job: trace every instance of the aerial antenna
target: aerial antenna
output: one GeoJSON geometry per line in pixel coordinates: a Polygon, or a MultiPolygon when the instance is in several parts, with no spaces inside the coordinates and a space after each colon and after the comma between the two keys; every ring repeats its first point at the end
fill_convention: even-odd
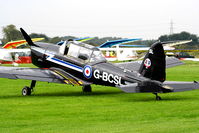
{"type": "Polygon", "coordinates": [[[173,21],[171,19],[170,26],[170,35],[174,34],[173,33],[173,21]]]}

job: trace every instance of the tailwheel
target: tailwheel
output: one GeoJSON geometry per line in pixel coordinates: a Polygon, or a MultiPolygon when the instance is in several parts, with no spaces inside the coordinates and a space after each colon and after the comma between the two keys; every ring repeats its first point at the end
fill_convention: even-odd
{"type": "Polygon", "coordinates": [[[82,87],[82,91],[85,92],[92,92],[92,89],[90,85],[86,85],[82,87]]]}
{"type": "Polygon", "coordinates": [[[25,86],[22,90],[22,95],[24,96],[31,95],[31,88],[27,86],[25,86]]]}
{"type": "Polygon", "coordinates": [[[156,100],[161,100],[161,97],[160,96],[156,96],[156,100]]]}
{"type": "Polygon", "coordinates": [[[152,93],[156,95],[156,100],[159,100],[157,101],[162,100],[160,96],[159,97],[157,93],[152,93]]]}

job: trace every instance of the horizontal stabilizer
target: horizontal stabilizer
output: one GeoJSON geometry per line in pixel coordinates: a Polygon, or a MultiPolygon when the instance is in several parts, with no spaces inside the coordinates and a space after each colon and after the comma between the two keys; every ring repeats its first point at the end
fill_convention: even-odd
{"type": "Polygon", "coordinates": [[[117,87],[123,91],[127,93],[140,93],[139,89],[137,88],[138,84],[139,83],[134,83],[132,84],[125,85],[115,86],[117,87]]]}
{"type": "Polygon", "coordinates": [[[173,66],[183,65],[184,63],[180,60],[174,57],[166,57],[166,68],[175,67],[173,66]]]}
{"type": "MultiPolygon", "coordinates": [[[[130,62],[126,62],[118,63],[114,63],[115,65],[121,67],[119,68],[126,69],[132,71],[138,71],[142,62],[143,61],[134,61],[130,62]]],[[[166,68],[168,68],[184,64],[182,61],[174,57],[166,57],[166,68]]]]}
{"type": "Polygon", "coordinates": [[[187,91],[197,89],[199,89],[199,83],[194,81],[195,82],[185,82],[169,81],[165,81],[164,83],[160,84],[159,83],[161,82],[148,81],[144,83],[138,84],[139,83],[135,83],[126,85],[124,85],[117,86],[118,88],[127,93],[163,93],[176,92],[187,91]]]}
{"type": "Polygon", "coordinates": [[[163,84],[163,86],[164,88],[172,90],[172,92],[188,91],[190,90],[199,89],[199,83],[194,81],[195,82],[184,82],[170,81],[165,81],[163,84]]]}

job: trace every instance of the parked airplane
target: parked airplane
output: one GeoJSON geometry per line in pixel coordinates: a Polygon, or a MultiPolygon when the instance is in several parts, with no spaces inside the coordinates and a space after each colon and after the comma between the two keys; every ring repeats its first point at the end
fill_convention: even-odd
{"type": "Polygon", "coordinates": [[[5,67],[0,67],[0,78],[19,79],[23,79],[32,80],[30,87],[25,86],[22,90],[22,95],[30,95],[32,91],[36,84],[36,81],[42,81],[60,83],[75,85],[81,85],[84,92],[91,92],[91,84],[94,84],[108,86],[114,86],[119,88],[123,91],[127,92],[142,93],[152,93],[156,95],[156,99],[158,100],[162,99],[156,93],[164,93],[182,91],[190,90],[199,88],[199,84],[196,82],[164,82],[166,77],[165,68],[166,67],[165,56],[164,50],[161,42],[158,42],[152,45],[140,66],[138,71],[129,70],[108,62],[104,57],[99,49],[93,46],[83,43],[76,43],[72,41],[66,42],[66,40],[62,46],[52,44],[36,42],[34,44],[31,39],[25,31],[21,27],[21,31],[24,37],[30,46],[32,59],[33,64],[40,68],[5,67]]]}
{"type": "MultiPolygon", "coordinates": [[[[15,49],[18,47],[27,43],[26,40],[18,40],[16,41],[11,41],[5,44],[0,50],[0,64],[8,63],[12,63],[14,66],[18,66],[18,63],[31,63],[30,53],[30,49],[25,48],[23,49],[15,49]]],[[[32,41],[34,42],[43,40],[45,38],[33,38],[32,41]]]]}
{"type": "MultiPolygon", "coordinates": [[[[135,45],[130,46],[132,45],[123,45],[117,44],[119,45],[115,45],[115,47],[110,47],[112,46],[106,47],[99,47],[99,48],[103,53],[105,50],[105,56],[107,60],[111,61],[120,60],[118,61],[129,60],[133,60],[138,58],[138,56],[137,52],[144,52],[149,50],[151,48],[149,47],[144,46],[140,45],[139,45],[136,47],[131,47],[135,45]],[[121,46],[127,46],[125,47],[119,47],[121,46]]],[[[175,48],[173,46],[184,44],[191,42],[193,40],[187,40],[183,41],[173,41],[167,42],[164,46],[164,50],[167,51],[176,51],[175,48]]],[[[189,50],[179,49],[181,50],[176,50],[179,51],[190,51],[190,50],[189,50]]],[[[193,51],[192,49],[191,52],[192,51],[193,51]]]]}
{"type": "MultiPolygon", "coordinates": [[[[71,40],[80,42],[84,42],[95,38],[93,37],[82,37],[84,38],[80,38],[70,39],[71,40]]],[[[65,41],[61,40],[63,41],[58,42],[57,45],[61,45],[60,46],[64,44],[65,41]]]]}
{"type": "MultiPolygon", "coordinates": [[[[98,48],[109,48],[113,46],[120,45],[127,43],[133,42],[136,41],[141,40],[141,38],[135,38],[131,39],[124,39],[114,40],[108,41],[100,45],[98,48]]],[[[136,46],[134,45],[128,45],[131,46],[136,46]]]]}
{"type": "MultiPolygon", "coordinates": [[[[108,41],[102,44],[98,47],[103,53],[105,56],[105,57],[108,61],[121,60],[129,60],[130,57],[132,59],[136,55],[138,54],[130,49],[126,49],[124,52],[120,52],[123,50],[120,50],[119,46],[126,46],[125,44],[127,43],[131,43],[132,42],[141,40],[141,38],[135,38],[131,39],[124,39],[114,40],[108,41]],[[117,48],[112,48],[115,46],[117,48]],[[111,47],[111,51],[110,49],[111,47]]],[[[141,45],[127,45],[130,47],[144,47],[142,46],[146,47],[147,46],[141,45]]]]}
{"type": "Polygon", "coordinates": [[[30,49],[0,49],[0,64],[13,64],[13,66],[18,66],[18,63],[31,63],[30,53],[30,49]]]}
{"type": "MultiPolygon", "coordinates": [[[[17,48],[18,47],[27,43],[26,40],[18,40],[16,41],[11,41],[6,43],[2,48],[9,49],[17,48]]],[[[35,42],[43,40],[45,38],[33,38],[32,41],[35,42]]]]}

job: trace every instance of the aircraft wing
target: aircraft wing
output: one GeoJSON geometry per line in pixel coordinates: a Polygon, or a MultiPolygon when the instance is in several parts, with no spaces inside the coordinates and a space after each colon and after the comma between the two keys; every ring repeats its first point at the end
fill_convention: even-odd
{"type": "MultiPolygon", "coordinates": [[[[127,62],[121,63],[114,63],[115,65],[120,67],[124,69],[126,69],[132,71],[138,71],[142,62],[142,60],[138,61],[127,62]]],[[[166,57],[166,68],[168,68],[184,64],[183,62],[178,59],[174,57],[166,57]]]]}
{"type": "Polygon", "coordinates": [[[47,69],[35,68],[17,67],[5,67],[1,66],[0,69],[0,78],[17,79],[22,79],[31,80],[40,81],[49,82],[60,83],[76,85],[84,85],[91,84],[91,83],[81,80],[70,74],[60,69],[56,68],[47,69]]]}
{"type": "Polygon", "coordinates": [[[94,37],[85,37],[81,38],[73,39],[76,41],[83,42],[94,39],[94,37]]]}
{"type": "Polygon", "coordinates": [[[170,49],[166,50],[168,49],[163,50],[166,52],[198,52],[199,50],[199,49],[178,49],[168,50],[170,49]]]}
{"type": "Polygon", "coordinates": [[[139,40],[142,40],[139,38],[135,39],[122,39],[118,40],[108,41],[100,45],[99,48],[109,48],[113,46],[114,45],[127,43],[139,40]]]}
{"type": "Polygon", "coordinates": [[[132,45],[126,44],[122,44],[118,46],[122,47],[120,46],[125,47],[147,47],[147,45],[132,45]]]}
{"type": "Polygon", "coordinates": [[[182,41],[174,41],[162,42],[162,43],[167,45],[165,46],[170,46],[170,47],[178,45],[185,44],[193,41],[191,40],[184,40],[182,41]]]}
{"type": "MultiPolygon", "coordinates": [[[[27,43],[26,40],[18,40],[16,41],[12,41],[5,44],[2,48],[9,49],[15,48],[25,44],[27,43]]],[[[45,38],[33,38],[32,41],[34,42],[43,40],[45,38]]]]}
{"type": "MultiPolygon", "coordinates": [[[[199,83],[194,81],[195,82],[186,82],[170,81],[165,81],[165,82],[160,85],[161,86],[156,86],[149,84],[145,86],[140,86],[136,83],[132,84],[124,85],[117,86],[118,88],[127,93],[163,93],[176,92],[187,91],[197,89],[199,89],[199,83]]],[[[153,82],[152,80],[151,84],[153,82]]]]}
{"type": "MultiPolygon", "coordinates": [[[[84,38],[79,38],[73,39],[74,41],[83,42],[88,41],[94,39],[94,37],[82,37],[84,38]]],[[[56,44],[60,46],[64,44],[65,41],[61,41],[57,43],[56,44]]]]}

